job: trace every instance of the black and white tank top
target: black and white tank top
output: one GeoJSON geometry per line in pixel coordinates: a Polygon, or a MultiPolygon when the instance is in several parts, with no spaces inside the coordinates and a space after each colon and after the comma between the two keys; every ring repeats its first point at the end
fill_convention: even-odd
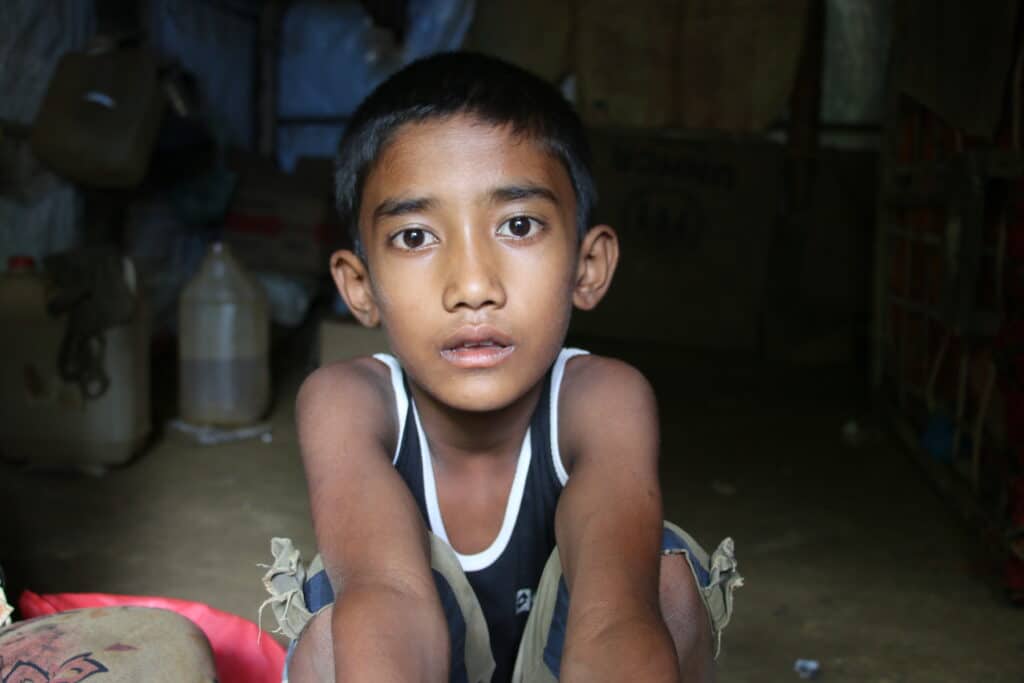
{"type": "MultiPolygon", "coordinates": [[[[558,447],[558,397],[566,363],[570,358],[587,352],[579,349],[563,349],[545,378],[542,392],[521,448],[500,532],[487,549],[471,555],[455,553],[479,601],[488,626],[496,668],[493,681],[508,680],[511,676],[520,640],[544,566],[555,545],[554,518],[559,495],[568,478],[558,447]]],[[[392,463],[411,491],[430,530],[450,545],[441,514],[428,443],[398,361],[390,355],[378,354],[374,357],[389,366],[399,425],[398,446],[392,463]]]]}

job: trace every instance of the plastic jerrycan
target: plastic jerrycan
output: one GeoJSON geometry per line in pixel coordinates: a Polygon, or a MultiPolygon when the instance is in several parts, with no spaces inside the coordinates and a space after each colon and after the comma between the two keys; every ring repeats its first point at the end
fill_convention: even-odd
{"type": "MultiPolygon", "coordinates": [[[[132,321],[106,330],[103,366],[109,380],[108,389],[96,398],[85,398],[79,384],[63,381],[58,370],[59,349],[67,326],[67,316],[51,316],[46,309],[52,286],[45,274],[37,270],[32,258],[19,255],[10,259],[7,271],[0,275],[0,339],[0,454],[6,459],[47,467],[71,467],[86,470],[95,470],[127,461],[145,442],[151,429],[149,377],[149,333],[145,312],[141,303],[132,321]]],[[[135,275],[133,263],[125,259],[125,279],[134,289],[135,275]]]]}
{"type": "Polygon", "coordinates": [[[262,286],[241,266],[224,243],[216,242],[210,246],[197,273],[184,288],[179,303],[179,408],[182,420],[197,425],[238,426],[257,422],[268,409],[270,394],[269,347],[270,327],[268,306],[262,286]]]}

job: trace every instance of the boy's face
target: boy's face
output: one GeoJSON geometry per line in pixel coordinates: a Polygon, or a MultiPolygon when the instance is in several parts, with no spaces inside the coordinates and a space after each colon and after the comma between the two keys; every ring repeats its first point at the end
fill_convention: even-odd
{"type": "Polygon", "coordinates": [[[366,257],[365,267],[349,252],[336,255],[333,270],[340,289],[351,307],[365,324],[383,323],[392,348],[414,384],[444,405],[463,410],[482,411],[504,408],[529,392],[542,378],[564,341],[574,300],[587,308],[577,294],[590,233],[581,250],[577,245],[575,193],[564,165],[534,142],[466,115],[403,126],[396,132],[365,181],[358,220],[366,257]]]}

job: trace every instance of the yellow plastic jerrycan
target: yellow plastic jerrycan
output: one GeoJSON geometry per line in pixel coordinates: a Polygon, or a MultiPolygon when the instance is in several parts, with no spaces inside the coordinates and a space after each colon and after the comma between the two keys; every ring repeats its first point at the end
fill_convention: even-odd
{"type": "MultiPolygon", "coordinates": [[[[138,305],[132,321],[105,330],[101,366],[108,381],[104,390],[89,397],[79,383],[63,381],[58,368],[58,357],[67,326],[68,315],[52,316],[46,308],[53,289],[49,278],[38,269],[30,256],[11,257],[7,271],[0,275],[0,353],[0,456],[30,465],[101,471],[107,466],[125,462],[145,443],[151,428],[149,377],[149,332],[144,309],[138,305]]],[[[124,260],[125,280],[135,295],[135,270],[130,260],[124,260]]]]}

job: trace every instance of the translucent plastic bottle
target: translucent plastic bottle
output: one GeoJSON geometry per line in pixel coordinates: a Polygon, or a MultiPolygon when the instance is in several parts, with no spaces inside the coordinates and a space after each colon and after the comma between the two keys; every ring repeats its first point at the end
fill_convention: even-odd
{"type": "Polygon", "coordinates": [[[238,426],[258,421],[268,409],[270,395],[269,350],[270,325],[268,307],[263,289],[232,255],[227,246],[219,242],[211,245],[198,272],[184,288],[179,304],[179,409],[183,420],[196,425],[238,426]]]}
{"type": "MultiPolygon", "coordinates": [[[[141,301],[131,322],[104,331],[103,367],[110,383],[98,397],[86,398],[78,384],[63,381],[58,370],[58,354],[67,324],[67,316],[52,316],[46,311],[51,285],[29,257],[13,257],[0,277],[0,329],[8,331],[0,334],[0,452],[5,458],[29,464],[94,470],[127,461],[145,442],[150,430],[149,357],[149,334],[145,311],[141,301]]],[[[135,271],[130,261],[125,261],[125,279],[134,291],[135,271]]]]}

